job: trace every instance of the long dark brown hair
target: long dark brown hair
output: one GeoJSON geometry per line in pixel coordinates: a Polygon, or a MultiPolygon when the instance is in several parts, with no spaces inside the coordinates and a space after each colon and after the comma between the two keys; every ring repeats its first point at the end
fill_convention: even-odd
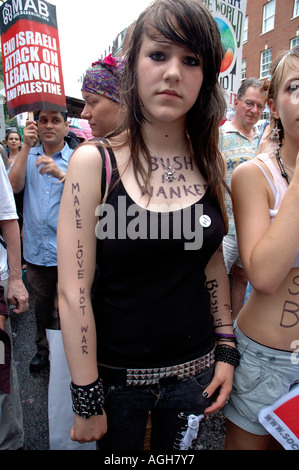
{"type": "Polygon", "coordinates": [[[140,15],[133,29],[127,54],[127,62],[121,86],[122,92],[122,99],[127,109],[124,120],[114,135],[127,129],[132,161],[136,179],[141,188],[145,188],[145,193],[150,194],[151,159],[149,151],[142,138],[141,127],[145,120],[138,95],[137,76],[137,63],[143,36],[152,37],[153,27],[157,34],[178,45],[190,49],[196,56],[202,60],[203,68],[203,81],[199,95],[195,103],[187,114],[186,125],[186,132],[189,136],[195,160],[202,175],[206,180],[212,195],[218,199],[225,221],[227,217],[223,199],[223,177],[225,172],[223,158],[218,148],[219,126],[225,114],[226,105],[223,93],[218,81],[223,55],[220,32],[214,19],[206,7],[197,0],[156,0],[140,15]],[[144,169],[139,159],[140,151],[148,163],[148,170],[144,169]]]}

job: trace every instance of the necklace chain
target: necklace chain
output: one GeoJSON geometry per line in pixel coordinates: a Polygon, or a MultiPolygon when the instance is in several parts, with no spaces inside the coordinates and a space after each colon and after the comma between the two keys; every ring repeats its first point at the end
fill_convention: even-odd
{"type": "MultiPolygon", "coordinates": [[[[160,156],[159,158],[156,154],[152,154],[151,157],[157,159],[161,164],[163,166],[165,175],[166,175],[163,182],[167,181],[169,183],[173,182],[176,178],[175,174],[176,172],[176,170],[170,165],[165,165],[165,164],[160,156]]],[[[188,135],[186,133],[186,142],[184,147],[183,152],[185,152],[187,148],[190,144],[188,135]]],[[[176,155],[177,158],[179,158],[183,155],[176,155]]]]}
{"type": "Polygon", "coordinates": [[[286,163],[283,163],[284,167],[293,175],[294,175],[294,172],[289,168],[284,164],[286,163]]]}
{"type": "MultiPolygon", "coordinates": [[[[156,158],[162,165],[164,169],[165,177],[165,181],[170,182],[174,182],[172,181],[176,179],[176,176],[173,174],[177,171],[169,165],[165,165],[165,164],[162,159],[156,155],[152,155],[152,158],[156,158]]],[[[179,158],[180,158],[180,156],[176,156],[179,158]]]]}
{"type": "Polygon", "coordinates": [[[286,181],[289,186],[289,178],[287,173],[285,169],[286,167],[293,175],[293,173],[289,168],[284,165],[281,156],[280,152],[280,148],[278,145],[276,152],[276,159],[281,172],[282,177],[286,180],[286,181]]]}

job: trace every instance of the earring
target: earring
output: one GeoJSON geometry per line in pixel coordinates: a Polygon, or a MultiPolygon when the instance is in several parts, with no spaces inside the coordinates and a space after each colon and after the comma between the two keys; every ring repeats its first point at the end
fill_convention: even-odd
{"type": "Polygon", "coordinates": [[[279,134],[281,130],[278,127],[278,121],[279,120],[275,119],[275,126],[272,130],[271,134],[270,135],[270,139],[273,144],[275,153],[276,154],[280,147],[280,145],[279,134]]]}
{"type": "Polygon", "coordinates": [[[282,160],[280,152],[281,144],[279,138],[279,134],[281,130],[281,129],[278,128],[278,121],[279,120],[275,119],[275,126],[272,131],[270,137],[270,139],[274,146],[274,150],[276,159],[281,173],[282,177],[286,179],[286,180],[289,185],[289,180],[282,160]]]}

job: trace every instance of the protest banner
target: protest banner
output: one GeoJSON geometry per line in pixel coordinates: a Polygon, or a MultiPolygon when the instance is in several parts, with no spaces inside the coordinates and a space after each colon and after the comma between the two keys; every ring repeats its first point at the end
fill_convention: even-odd
{"type": "Polygon", "coordinates": [[[0,27],[2,50],[3,73],[8,113],[11,118],[23,112],[31,112],[46,109],[58,111],[66,111],[66,101],[63,80],[61,58],[55,6],[41,0],[7,0],[0,8],[0,27]]]}
{"type": "Polygon", "coordinates": [[[299,450],[299,386],[299,384],[293,387],[289,392],[278,400],[271,406],[262,409],[259,413],[259,421],[276,440],[287,450],[299,450]]]}
{"type": "Polygon", "coordinates": [[[222,45],[225,53],[224,59],[222,63],[220,77],[220,83],[225,93],[228,108],[232,108],[234,103],[234,99],[241,84],[242,56],[242,45],[244,22],[246,11],[247,0],[201,0],[209,10],[216,21],[221,34],[222,45]]]}

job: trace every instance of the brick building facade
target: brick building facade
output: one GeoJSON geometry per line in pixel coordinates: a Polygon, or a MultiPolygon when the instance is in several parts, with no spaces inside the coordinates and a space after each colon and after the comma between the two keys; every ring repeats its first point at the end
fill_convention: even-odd
{"type": "Polygon", "coordinates": [[[287,50],[295,45],[299,44],[299,0],[247,0],[246,19],[243,40],[242,69],[242,79],[251,77],[264,78],[268,77],[269,73],[269,66],[279,50],[287,50]]]}

